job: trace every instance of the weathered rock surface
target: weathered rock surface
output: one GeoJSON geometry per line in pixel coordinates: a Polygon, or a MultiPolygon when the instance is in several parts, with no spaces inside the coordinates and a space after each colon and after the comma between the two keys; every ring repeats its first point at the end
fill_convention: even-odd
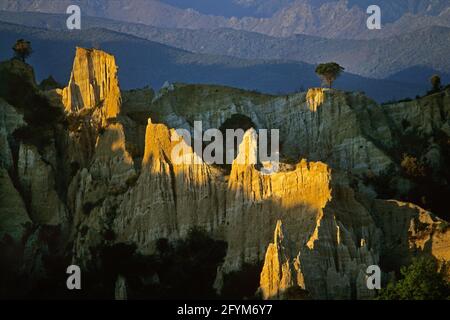
{"type": "MultiPolygon", "coordinates": [[[[125,194],[124,199],[117,210],[117,217],[114,223],[114,229],[122,241],[131,240],[144,249],[151,245],[152,241],[162,238],[176,239],[185,235],[193,226],[200,226],[211,232],[223,224],[225,206],[224,201],[225,196],[223,178],[219,174],[219,170],[202,163],[194,164],[197,155],[186,146],[189,151],[186,156],[192,164],[174,164],[171,160],[172,149],[179,143],[175,141],[171,141],[171,137],[175,132],[162,124],[153,124],[149,118],[146,134],[146,141],[141,173],[135,185],[125,194]]],[[[183,140],[178,142],[184,144],[183,140]]]]}
{"type": "Polygon", "coordinates": [[[35,147],[22,144],[20,146],[17,164],[18,176],[24,194],[31,210],[30,214],[32,219],[38,224],[51,225],[56,225],[63,224],[67,218],[67,213],[65,205],[60,199],[56,191],[54,171],[51,164],[45,161],[40,155],[35,147]]]}
{"type": "MultiPolygon", "coordinates": [[[[311,201],[310,217],[309,224],[303,223],[291,225],[295,219],[291,216],[282,217],[283,226],[287,233],[280,231],[281,221],[276,225],[274,242],[267,249],[263,271],[261,275],[261,290],[264,298],[278,298],[282,297],[283,292],[293,286],[299,286],[308,291],[313,298],[320,299],[344,299],[357,298],[361,299],[373,297],[374,293],[361,292],[360,288],[366,283],[360,283],[359,273],[364,272],[368,265],[379,264],[381,232],[376,226],[371,215],[355,198],[352,190],[345,185],[337,184],[333,185],[331,181],[315,181],[314,177],[318,174],[311,174],[312,184],[322,187],[311,194],[316,195],[329,195],[321,201],[311,201]],[[278,270],[282,270],[282,275],[273,279],[267,275],[279,274],[278,270]],[[283,243],[276,242],[283,238],[283,243]]],[[[297,219],[305,219],[306,212],[298,211],[292,214],[298,215],[297,219]]]]}
{"type": "Polygon", "coordinates": [[[371,265],[380,265],[385,271],[398,269],[402,265],[410,263],[412,257],[421,254],[432,255],[440,261],[449,261],[450,234],[446,222],[426,211],[411,204],[394,201],[374,200],[371,205],[372,209],[368,211],[360,204],[350,197],[352,192],[347,191],[343,194],[334,192],[335,196],[318,221],[314,233],[305,245],[295,246],[282,230],[280,220],[276,225],[274,242],[270,244],[267,250],[260,283],[260,290],[265,299],[281,298],[286,290],[293,286],[298,286],[309,291],[314,298],[325,299],[369,299],[374,297],[375,293],[367,288],[367,267],[371,265]],[[347,210],[352,210],[351,216],[347,210]]]}
{"type": "Polygon", "coordinates": [[[261,273],[260,286],[263,299],[281,298],[284,291],[294,286],[304,287],[304,282],[303,275],[300,269],[300,264],[298,259],[291,260],[290,254],[291,250],[289,241],[282,229],[282,222],[278,220],[274,233],[274,238],[273,243],[270,243],[267,249],[264,265],[261,273]]]}
{"type": "Polygon", "coordinates": [[[375,200],[373,203],[373,209],[379,219],[378,222],[383,231],[383,254],[387,264],[400,265],[410,263],[410,258],[419,253],[431,254],[441,261],[450,261],[450,229],[447,222],[440,219],[433,214],[413,204],[396,201],[387,201],[375,200]]]}
{"type": "Polygon", "coordinates": [[[13,158],[11,149],[8,140],[14,131],[24,125],[23,116],[16,112],[13,106],[10,105],[0,97],[0,166],[7,169],[11,169],[13,165],[13,158]]]}
{"type": "Polygon", "coordinates": [[[20,241],[26,229],[26,224],[32,223],[29,217],[23,200],[19,193],[15,188],[7,172],[4,168],[0,168],[0,239],[2,239],[4,235],[10,235],[15,241],[20,241]]]}
{"type": "MultiPolygon", "coordinates": [[[[264,297],[282,296],[282,291],[292,286],[298,286],[309,291],[312,297],[324,299],[372,298],[374,294],[365,286],[367,266],[380,263],[380,256],[386,254],[390,242],[383,239],[389,227],[380,224],[375,205],[367,205],[374,200],[361,200],[350,187],[343,169],[355,172],[383,170],[393,162],[385,150],[393,136],[389,119],[376,104],[360,94],[345,94],[331,90],[312,89],[308,93],[285,97],[262,96],[226,88],[175,85],[159,94],[149,104],[149,96],[138,91],[127,97],[127,101],[134,101],[125,112],[147,112],[151,115],[146,128],[144,150],[139,172],[133,172],[131,159],[126,150],[127,139],[137,135],[124,135],[131,122],[123,117],[120,121],[127,127],[109,124],[103,137],[99,137],[91,165],[79,173],[77,188],[78,213],[87,202],[97,204],[87,218],[79,213],[79,224],[90,227],[86,235],[79,236],[74,255],[84,261],[89,255],[78,254],[102,240],[100,234],[109,227],[115,232],[117,242],[133,242],[141,252],[152,253],[156,239],[164,238],[175,240],[184,236],[193,227],[202,227],[214,237],[228,241],[228,252],[220,272],[236,271],[245,263],[256,263],[265,259],[261,288],[267,287],[264,297]],[[219,168],[203,163],[183,140],[172,140],[176,132],[169,127],[193,130],[192,122],[202,121],[203,129],[218,128],[235,114],[241,114],[250,118],[257,128],[280,129],[280,136],[286,155],[307,156],[309,160],[321,160],[328,163],[302,161],[275,174],[265,175],[256,167],[257,133],[253,129],[246,132],[228,178],[219,168]],[[174,163],[171,152],[181,144],[187,155],[184,163],[174,163]],[[114,184],[133,177],[128,186],[116,187],[121,191],[113,193],[106,191],[114,184]],[[274,244],[268,245],[276,225],[274,244]],[[118,175],[116,180],[111,174],[112,167],[118,175]],[[110,137],[114,130],[116,139],[110,137]]],[[[446,243],[447,234],[436,230],[435,241],[446,243]]],[[[410,221],[415,214],[405,210],[402,220],[410,221]]],[[[398,232],[403,231],[403,224],[394,221],[391,225],[398,232]]],[[[441,258],[440,248],[432,253],[441,258]]],[[[401,248],[404,255],[408,255],[409,248],[401,248]]],[[[377,205],[389,203],[379,200],[377,205]]]]}
{"type": "MultiPolygon", "coordinates": [[[[31,145],[19,144],[16,161],[8,141],[22,121],[10,106],[0,103],[1,188],[2,192],[0,233],[19,237],[23,223],[31,221],[37,225],[63,226],[72,249],[72,262],[86,268],[95,259],[91,249],[104,244],[127,243],[136,245],[140,254],[153,254],[157,239],[177,240],[186,235],[192,227],[201,227],[214,238],[227,241],[228,249],[220,273],[238,270],[246,263],[263,263],[260,285],[263,298],[282,298],[285,291],[292,287],[305,288],[314,299],[368,299],[375,295],[365,286],[368,265],[381,264],[388,272],[409,261],[412,255],[424,253],[449,261],[450,230],[434,215],[410,204],[374,199],[374,192],[360,187],[353,182],[356,174],[382,171],[394,163],[389,150],[393,147],[398,128],[405,118],[426,130],[430,127],[445,130],[449,105],[448,96],[436,98],[421,102],[380,107],[362,94],[316,89],[288,96],[271,96],[216,86],[172,85],[155,96],[148,89],[125,93],[126,102],[122,108],[114,57],[103,52],[78,48],[69,85],[59,93],[69,124],[67,133],[59,142],[40,150],[31,145]],[[236,114],[247,117],[256,127],[246,131],[230,170],[204,163],[189,144],[173,128],[193,129],[193,121],[202,121],[203,129],[219,128],[236,114]],[[281,158],[291,158],[290,164],[280,164],[279,171],[268,175],[257,161],[258,133],[256,129],[280,129],[281,158]],[[8,171],[17,168],[17,179],[21,187],[20,193],[13,185],[8,171]],[[62,188],[57,177],[68,170],[66,187],[62,188]],[[181,150],[185,151],[184,161],[178,162],[172,156],[181,150]]],[[[117,298],[126,299],[126,278],[118,277],[115,285],[117,298]]],[[[430,149],[429,158],[438,157],[430,149]]]]}
{"type": "Polygon", "coordinates": [[[174,128],[184,128],[193,130],[192,124],[196,121],[202,121],[203,129],[220,128],[226,120],[237,114],[248,116],[258,129],[280,129],[281,154],[292,159],[306,158],[313,161],[324,161],[332,167],[355,172],[371,171],[378,172],[387,168],[393,162],[385,150],[392,145],[392,134],[389,121],[384,112],[376,103],[360,93],[344,93],[333,90],[311,89],[307,92],[282,97],[258,95],[234,89],[218,87],[202,87],[187,85],[177,85],[173,91],[154,101],[150,108],[152,118],[174,128]],[[185,103],[175,103],[180,100],[185,103]]]}
{"type": "Polygon", "coordinates": [[[65,88],[62,93],[64,105],[67,113],[78,112],[84,109],[93,109],[99,113],[98,117],[104,121],[108,119],[117,117],[120,111],[120,105],[121,101],[117,75],[117,69],[114,56],[108,54],[102,51],[93,49],[92,50],[81,48],[77,48],[71,76],[68,87],[65,88]]]}

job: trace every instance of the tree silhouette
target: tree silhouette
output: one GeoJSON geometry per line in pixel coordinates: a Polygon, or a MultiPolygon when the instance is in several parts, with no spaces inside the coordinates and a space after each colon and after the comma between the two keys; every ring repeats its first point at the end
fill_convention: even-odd
{"type": "Polygon", "coordinates": [[[30,42],[23,39],[20,39],[16,41],[16,42],[12,49],[13,49],[14,53],[14,57],[21,60],[23,62],[25,62],[25,59],[29,57],[33,52],[30,42]]]}
{"type": "Polygon", "coordinates": [[[442,88],[441,83],[441,77],[440,79],[439,75],[433,75],[430,79],[430,80],[432,87],[432,92],[439,92],[441,89],[442,88]]]}
{"type": "Polygon", "coordinates": [[[339,77],[343,70],[345,70],[343,67],[338,64],[334,62],[330,62],[330,63],[319,64],[316,69],[315,71],[324,82],[331,88],[334,81],[339,77]]]}

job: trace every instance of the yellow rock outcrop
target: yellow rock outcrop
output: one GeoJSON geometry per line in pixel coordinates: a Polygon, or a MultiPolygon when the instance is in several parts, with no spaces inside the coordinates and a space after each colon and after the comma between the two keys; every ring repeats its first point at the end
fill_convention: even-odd
{"type": "MultiPolygon", "coordinates": [[[[380,172],[394,163],[387,150],[395,136],[392,121],[399,125],[407,112],[402,106],[378,106],[364,95],[312,89],[308,92],[287,96],[267,96],[224,87],[176,85],[153,98],[153,93],[128,94],[129,111],[146,118],[137,119],[120,113],[121,99],[114,57],[101,51],[78,48],[69,84],[62,92],[62,103],[68,115],[76,116],[67,133],[60,141],[62,159],[58,163],[54,145],[42,151],[25,143],[18,146],[16,160],[8,142],[14,130],[23,123],[21,117],[0,100],[0,146],[2,146],[0,176],[2,182],[0,235],[8,232],[18,239],[24,230],[23,224],[32,221],[39,224],[61,225],[70,230],[68,237],[73,245],[73,263],[83,266],[93,263],[92,249],[100,245],[121,243],[134,244],[140,253],[153,254],[157,240],[163,238],[175,241],[185,236],[191,228],[200,227],[212,237],[228,242],[227,254],[217,276],[238,270],[245,264],[263,264],[260,280],[260,291],[264,299],[284,298],[287,290],[297,287],[306,290],[313,299],[372,299],[375,293],[366,287],[366,267],[386,261],[396,267],[408,263],[413,255],[426,253],[446,261],[450,260],[450,232],[443,221],[419,207],[394,201],[375,200],[370,192],[357,192],[353,179],[358,173],[380,172]],[[247,130],[230,170],[204,163],[188,142],[181,139],[173,128],[191,129],[194,121],[203,121],[203,129],[218,128],[237,115],[247,117],[255,129],[247,130]],[[283,152],[294,159],[307,159],[280,164],[278,172],[266,175],[257,159],[258,135],[256,128],[279,129],[283,152]],[[69,168],[74,171],[67,175],[67,192],[58,192],[57,174],[69,168]],[[181,146],[187,152],[183,162],[173,160],[173,151],[181,146]],[[22,194],[15,189],[11,173],[16,166],[22,194]],[[31,196],[28,209],[22,199],[24,195],[31,196]],[[392,111],[392,120],[385,115],[392,111]]],[[[430,114],[422,117],[427,111],[425,101],[417,106],[410,106],[409,122],[420,125],[423,132],[435,127],[445,130],[445,119],[439,111],[442,106],[439,102],[432,103],[430,114]]],[[[120,275],[116,282],[116,298],[127,298],[127,280],[120,275]]]]}
{"type": "Polygon", "coordinates": [[[62,93],[62,99],[67,113],[79,112],[88,109],[97,109],[104,123],[105,119],[116,118],[120,111],[121,98],[117,74],[117,68],[114,56],[99,50],[91,49],[77,48],[72,71],[69,83],[62,93]]]}
{"type": "Polygon", "coordinates": [[[325,89],[321,88],[313,88],[308,90],[306,97],[307,102],[309,107],[312,112],[316,112],[318,108],[319,107],[324,103],[325,95],[325,89]]]}

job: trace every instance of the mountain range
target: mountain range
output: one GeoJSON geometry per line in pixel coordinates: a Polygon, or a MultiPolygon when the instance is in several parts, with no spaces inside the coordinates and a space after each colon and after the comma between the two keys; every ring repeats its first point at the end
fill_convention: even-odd
{"type": "Polygon", "coordinates": [[[375,1],[337,0],[295,0],[275,1],[271,0],[251,1],[228,0],[211,5],[212,1],[191,1],[119,0],[112,1],[92,0],[62,0],[56,1],[34,0],[6,0],[0,3],[0,10],[57,13],[65,13],[68,6],[72,4],[80,5],[83,15],[115,19],[120,21],[135,22],[160,27],[196,29],[206,29],[229,28],[257,32],[273,36],[291,36],[295,34],[305,34],[333,38],[371,38],[414,31],[419,27],[434,25],[449,26],[450,0],[405,0],[393,1],[379,0],[375,1]],[[383,20],[383,29],[379,31],[369,31],[366,26],[367,15],[366,10],[370,4],[377,4],[381,7],[383,20]],[[249,8],[254,14],[248,13],[249,8]]]}
{"type": "Polygon", "coordinates": [[[450,261],[450,169],[450,84],[450,49],[449,0],[147,0],[17,0],[1,0],[0,21],[0,299],[140,299],[263,300],[448,299],[450,290],[450,274],[446,267],[450,261]],[[385,28],[375,33],[365,30],[365,7],[373,2],[382,6],[385,28]],[[81,4],[82,30],[67,30],[65,9],[68,4],[81,4]],[[328,68],[321,76],[338,77],[331,88],[323,88],[315,71],[328,68]],[[317,64],[335,61],[346,68],[339,77],[334,70],[317,64]]]}
{"type": "MultiPolygon", "coordinates": [[[[62,84],[68,81],[75,46],[79,46],[100,48],[115,55],[118,62],[122,67],[119,71],[122,88],[127,89],[143,87],[149,85],[155,88],[161,87],[166,81],[173,82],[217,84],[270,93],[287,93],[321,85],[313,65],[302,62],[283,60],[242,59],[233,57],[193,53],[136,37],[104,29],[95,28],[68,32],[27,27],[3,22],[0,26],[0,35],[3,40],[0,45],[0,59],[9,59],[12,55],[11,45],[19,38],[25,38],[32,42],[34,51],[29,63],[36,65],[35,73],[39,81],[51,75],[62,84]]],[[[417,84],[367,78],[345,72],[336,82],[335,86],[346,90],[363,91],[376,100],[381,102],[415,96],[424,92],[426,87],[417,84]]]]}
{"type": "MultiPolygon", "coordinates": [[[[302,1],[290,0],[224,0],[220,1],[202,0],[161,0],[161,2],[180,8],[186,9],[191,8],[203,14],[210,14],[220,16],[233,17],[242,17],[246,16],[255,17],[271,17],[283,8],[297,6],[303,3],[306,3],[314,8],[319,8],[326,4],[331,4],[338,1],[328,0],[302,1]]],[[[371,0],[351,0],[347,2],[349,7],[355,6],[363,10],[369,6],[374,4],[386,9],[385,17],[387,21],[395,21],[406,13],[415,14],[437,15],[444,9],[448,7],[448,1],[412,0],[407,1],[371,0]]]]}
{"type": "MultiPolygon", "coordinates": [[[[273,37],[258,33],[231,29],[197,30],[187,29],[159,28],[141,24],[121,22],[104,18],[84,17],[83,22],[83,29],[96,28],[103,28],[135,36],[193,52],[202,54],[225,55],[246,59],[277,59],[299,61],[314,64],[330,61],[336,61],[345,67],[347,71],[366,77],[377,78],[391,78],[400,81],[411,82],[427,86],[429,77],[435,73],[439,73],[445,83],[450,81],[450,61],[445,53],[450,51],[450,27],[429,26],[414,32],[381,39],[361,40],[330,39],[304,35],[297,35],[285,38],[273,37]],[[415,77],[411,77],[410,68],[415,69],[415,77]]],[[[19,13],[0,11],[0,20],[35,27],[59,30],[66,30],[66,15],[23,12],[19,13]]]]}

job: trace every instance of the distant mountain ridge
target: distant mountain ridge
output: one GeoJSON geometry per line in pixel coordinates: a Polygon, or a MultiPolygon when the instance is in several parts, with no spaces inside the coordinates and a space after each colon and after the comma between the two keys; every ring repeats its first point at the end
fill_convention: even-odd
{"type": "MultiPolygon", "coordinates": [[[[439,73],[446,81],[450,81],[450,60],[446,57],[450,49],[450,28],[434,26],[421,29],[413,33],[409,33],[399,36],[382,39],[360,40],[327,39],[304,35],[298,35],[286,38],[277,38],[257,33],[230,29],[200,30],[159,28],[140,24],[135,24],[100,18],[86,17],[83,20],[83,28],[103,28],[136,36],[193,52],[205,54],[226,55],[247,59],[280,59],[306,62],[312,64],[320,63],[326,61],[335,61],[343,65],[347,71],[353,73],[367,77],[384,78],[400,73],[409,68],[420,68],[421,72],[417,73],[416,82],[428,85],[428,80],[422,81],[434,73],[439,73]]],[[[66,16],[62,15],[35,13],[20,13],[0,11],[0,20],[35,27],[66,30],[66,16]]],[[[414,82],[414,78],[407,76],[400,78],[396,79],[400,81],[414,82]]]]}
{"type": "MultiPolygon", "coordinates": [[[[257,32],[279,37],[286,37],[296,34],[305,34],[330,38],[345,38],[360,39],[377,37],[413,31],[418,26],[444,25],[449,26],[450,0],[402,0],[398,1],[374,0],[369,3],[381,5],[387,34],[383,29],[379,31],[369,31],[366,26],[368,1],[344,0],[304,0],[286,1],[280,6],[274,6],[270,0],[256,1],[233,1],[233,6],[239,2],[244,8],[251,7],[258,13],[258,9],[267,6],[273,8],[266,12],[274,14],[265,18],[246,16],[240,18],[203,14],[184,5],[180,8],[160,1],[150,0],[117,0],[113,1],[91,0],[62,0],[56,1],[34,0],[4,0],[0,5],[0,10],[58,13],[64,13],[69,4],[79,4],[84,15],[108,18],[123,21],[141,23],[159,27],[197,29],[206,29],[229,28],[257,32]],[[396,21],[402,19],[407,14],[410,24],[397,26],[396,21]]],[[[180,1],[165,1],[171,3],[180,5],[180,1]]],[[[222,3],[221,7],[227,7],[222,3]]]]}
{"type": "MultiPolygon", "coordinates": [[[[252,90],[257,90],[267,93],[286,93],[318,86],[320,82],[315,73],[313,65],[305,63],[282,60],[249,60],[214,55],[196,54],[139,38],[103,29],[91,29],[68,32],[55,31],[28,27],[6,23],[0,23],[0,59],[9,59],[12,55],[11,45],[19,38],[26,38],[32,42],[34,51],[29,63],[36,66],[35,72],[39,81],[51,75],[59,82],[67,83],[76,46],[100,48],[113,54],[121,68],[118,75],[123,89],[139,88],[150,85],[154,88],[160,88],[165,81],[175,82],[217,84],[252,90]]],[[[425,86],[394,81],[370,79],[346,73],[336,81],[335,87],[351,91],[363,91],[378,102],[409,97],[424,93],[425,86]]]]}

